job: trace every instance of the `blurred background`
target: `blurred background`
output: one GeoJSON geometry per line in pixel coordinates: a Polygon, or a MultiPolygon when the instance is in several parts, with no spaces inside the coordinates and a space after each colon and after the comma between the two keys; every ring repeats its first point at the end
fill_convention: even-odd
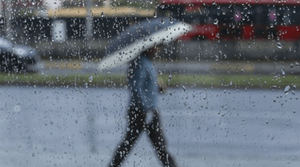
{"type": "MultiPolygon", "coordinates": [[[[1,1],[0,29],[2,38],[15,45],[24,45],[33,49],[45,63],[44,69],[53,66],[52,60],[89,61],[95,62],[103,58],[106,44],[108,40],[116,36],[130,25],[146,19],[165,16],[189,23],[194,27],[193,31],[165,47],[161,52],[161,60],[167,60],[179,62],[184,61],[195,63],[201,63],[204,69],[196,65],[191,65],[185,70],[206,72],[221,68],[217,72],[229,70],[229,72],[237,72],[241,70],[247,73],[261,73],[274,72],[282,73],[282,70],[295,73],[298,71],[288,66],[299,66],[298,59],[300,33],[298,27],[300,23],[299,16],[299,7],[297,1],[277,2],[265,0],[261,2],[255,2],[244,0],[235,2],[225,1],[221,2],[192,0],[186,1],[162,0],[142,2],[137,0],[119,1],[76,0],[54,1],[31,0],[25,1],[7,0],[9,1],[1,1]],[[224,62],[239,63],[230,68],[224,62]]],[[[75,68],[88,66],[76,62],[75,68]]],[[[176,71],[173,67],[168,71],[176,71]]]]}
{"type": "MultiPolygon", "coordinates": [[[[171,152],[178,161],[179,166],[258,166],[265,167],[300,166],[300,136],[297,131],[300,121],[299,109],[300,63],[300,0],[294,0],[166,0],[0,0],[0,126],[0,166],[106,166],[111,157],[114,147],[122,136],[126,125],[125,112],[127,108],[126,65],[104,72],[97,71],[98,63],[104,58],[107,42],[121,33],[129,26],[151,18],[166,17],[171,20],[180,20],[192,25],[193,30],[161,49],[154,63],[159,73],[159,83],[164,89],[159,99],[159,105],[162,112],[162,119],[171,152]]],[[[123,166],[147,166],[160,165],[144,135],[133,152],[123,166]]]]}

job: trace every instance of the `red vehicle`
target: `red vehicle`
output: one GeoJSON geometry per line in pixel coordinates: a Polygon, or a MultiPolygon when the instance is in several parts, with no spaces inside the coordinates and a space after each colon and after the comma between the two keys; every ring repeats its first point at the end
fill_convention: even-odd
{"type": "Polygon", "coordinates": [[[162,0],[159,9],[159,13],[162,14],[172,16],[177,19],[190,23],[195,27],[194,31],[186,35],[183,39],[208,39],[212,40],[219,39],[271,39],[292,40],[296,40],[300,39],[300,0],[162,0]]]}
{"type": "Polygon", "coordinates": [[[257,59],[263,57],[263,59],[300,59],[297,54],[300,50],[300,0],[161,0],[157,13],[162,16],[166,16],[187,22],[194,26],[194,30],[181,38],[182,40],[195,41],[203,41],[199,43],[192,43],[193,47],[186,46],[182,48],[190,57],[218,57],[216,51],[217,50],[228,58],[230,57],[246,59],[251,58],[257,59]],[[197,45],[198,48],[208,48],[207,50],[195,49],[197,45]],[[212,47],[210,50],[207,46],[212,47]]]}

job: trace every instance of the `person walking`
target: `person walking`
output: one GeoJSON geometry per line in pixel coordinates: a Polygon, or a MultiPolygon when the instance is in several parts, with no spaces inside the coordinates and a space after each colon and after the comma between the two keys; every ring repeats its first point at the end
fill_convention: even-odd
{"type": "Polygon", "coordinates": [[[168,151],[166,142],[161,125],[160,118],[157,105],[157,98],[159,90],[157,79],[157,74],[155,69],[150,59],[154,56],[155,52],[157,52],[157,48],[156,46],[142,53],[136,58],[129,63],[128,76],[128,87],[130,91],[130,100],[129,107],[127,115],[128,125],[127,131],[124,138],[121,142],[117,148],[111,161],[108,167],[119,167],[124,160],[130,152],[135,144],[140,135],[144,132],[148,135],[153,146],[159,159],[164,167],[176,167],[176,163],[171,155],[168,151]]]}
{"type": "Polygon", "coordinates": [[[157,74],[150,59],[154,56],[157,51],[157,45],[164,45],[176,40],[181,36],[193,30],[192,26],[183,22],[168,18],[158,17],[159,18],[147,19],[136,24],[130,26],[117,36],[110,40],[106,48],[106,57],[100,61],[97,69],[103,72],[126,63],[129,63],[128,74],[128,87],[130,91],[130,101],[127,115],[128,127],[124,139],[122,140],[117,148],[109,165],[111,167],[119,167],[124,160],[128,155],[132,149],[140,135],[144,132],[148,135],[152,144],[156,151],[158,157],[164,167],[176,167],[176,163],[171,155],[168,151],[166,142],[161,125],[157,104],[158,90],[157,74]]]}

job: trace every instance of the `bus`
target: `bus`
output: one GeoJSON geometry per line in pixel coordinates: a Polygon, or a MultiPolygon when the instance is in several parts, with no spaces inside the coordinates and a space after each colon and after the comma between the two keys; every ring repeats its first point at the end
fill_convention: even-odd
{"type": "Polygon", "coordinates": [[[300,39],[300,0],[286,0],[282,1],[276,0],[234,0],[236,1],[227,0],[162,0],[159,9],[159,13],[164,14],[189,23],[195,26],[194,31],[185,36],[185,39],[209,39],[213,40],[218,39],[266,39],[295,40],[300,39]]]}
{"type": "MultiPolygon", "coordinates": [[[[231,41],[236,43],[232,47],[237,48],[237,45],[245,42],[255,41],[257,45],[266,45],[264,46],[274,45],[276,48],[269,47],[261,48],[261,53],[254,53],[257,54],[263,54],[263,50],[267,51],[269,49],[271,55],[278,50],[283,56],[285,54],[283,50],[288,49],[292,52],[298,52],[298,42],[300,38],[300,0],[161,0],[157,12],[159,16],[166,16],[190,23],[194,27],[193,31],[180,38],[183,40],[204,41],[231,41]],[[237,44],[236,41],[240,42],[237,44]]],[[[257,50],[253,46],[252,51],[257,50]]],[[[250,45],[243,47],[246,48],[250,45]]]]}

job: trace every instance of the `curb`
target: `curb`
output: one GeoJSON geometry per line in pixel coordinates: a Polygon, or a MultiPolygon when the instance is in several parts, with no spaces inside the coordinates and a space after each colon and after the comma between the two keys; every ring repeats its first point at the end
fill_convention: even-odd
{"type": "MultiPolygon", "coordinates": [[[[224,61],[216,62],[208,61],[206,62],[199,62],[195,63],[185,62],[176,62],[172,63],[156,62],[154,64],[160,73],[167,73],[190,74],[265,74],[274,75],[281,74],[279,75],[294,74],[300,74],[300,63],[296,61],[294,62],[234,62],[224,61]]],[[[84,62],[73,60],[75,61],[43,61],[38,70],[42,73],[51,74],[58,74],[81,73],[101,73],[97,69],[97,62],[84,62]]],[[[103,73],[124,74],[127,70],[127,65],[124,65],[117,68],[105,72],[103,73]]]]}

